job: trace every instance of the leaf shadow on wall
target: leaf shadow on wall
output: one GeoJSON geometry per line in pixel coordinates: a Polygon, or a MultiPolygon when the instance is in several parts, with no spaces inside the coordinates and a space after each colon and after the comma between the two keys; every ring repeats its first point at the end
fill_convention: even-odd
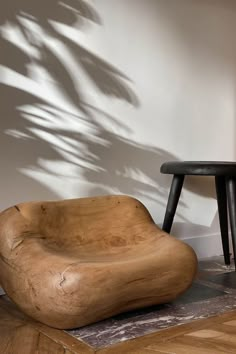
{"type": "Polygon", "coordinates": [[[76,58],[76,64],[93,85],[94,89],[109,97],[122,100],[135,107],[140,104],[131,86],[132,82],[125,74],[78,43],[58,32],[50,21],[56,21],[61,24],[83,28],[84,22],[88,21],[102,24],[98,14],[88,3],[81,0],[65,0],[61,2],[53,0],[45,7],[36,1],[26,0],[17,2],[10,0],[0,15],[2,53],[0,63],[4,69],[1,81],[0,95],[3,99],[1,106],[0,136],[1,141],[2,181],[2,200],[11,202],[24,200],[56,198],[61,194],[44,182],[51,177],[63,180],[65,190],[71,181],[78,180],[79,172],[91,186],[91,194],[104,194],[111,191],[146,197],[158,201],[160,196],[166,198],[169,184],[159,173],[159,167],[165,160],[176,160],[176,157],[160,149],[133,141],[113,132],[117,130],[127,133],[132,133],[126,125],[120,123],[118,119],[101,110],[88,100],[83,89],[83,83],[74,77],[63,60],[50,44],[54,40],[68,50],[72,58],[76,58]],[[47,84],[68,103],[66,108],[43,91],[47,84]],[[112,123],[113,130],[107,128],[106,122],[112,123]],[[22,43],[13,38],[16,32],[22,43]]]}
{"type": "Polygon", "coordinates": [[[135,107],[140,103],[132,88],[132,82],[123,72],[85,48],[81,44],[56,30],[50,21],[54,21],[69,26],[76,26],[82,29],[85,21],[101,24],[101,19],[93,8],[81,0],[59,2],[54,0],[45,8],[33,0],[16,1],[10,1],[7,11],[2,11],[0,16],[1,28],[1,43],[2,53],[0,63],[4,69],[0,91],[3,102],[0,107],[1,113],[0,130],[1,148],[2,174],[2,201],[12,202],[37,199],[53,199],[64,195],[70,184],[75,185],[73,198],[81,194],[79,177],[91,184],[90,195],[104,194],[113,192],[134,195],[154,201],[165,206],[170,185],[171,177],[160,175],[159,168],[163,162],[178,159],[175,155],[156,147],[132,141],[132,131],[116,117],[110,115],[88,99],[83,86],[83,80],[79,80],[64,59],[60,48],[66,49],[74,61],[74,67],[79,69],[90,82],[93,89],[112,99],[119,99],[135,107]],[[12,33],[18,32],[18,38],[22,38],[22,43],[17,42],[12,33]],[[52,44],[53,41],[62,45],[57,52],[52,44]],[[54,99],[57,93],[62,100],[54,99]],[[59,187],[53,188],[58,183],[59,187]]]}

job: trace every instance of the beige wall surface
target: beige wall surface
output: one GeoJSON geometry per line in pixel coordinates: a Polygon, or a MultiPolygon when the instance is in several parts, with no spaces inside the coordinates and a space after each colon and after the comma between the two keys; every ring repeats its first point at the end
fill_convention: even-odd
{"type": "MultiPolygon", "coordinates": [[[[235,96],[236,68],[236,2],[232,0],[96,0],[89,2],[78,0],[51,0],[46,3],[29,0],[12,1],[0,5],[0,40],[1,44],[0,63],[0,107],[1,209],[25,200],[70,198],[111,193],[129,194],[138,198],[147,206],[156,222],[162,224],[171,178],[159,174],[161,163],[171,160],[235,160],[235,96]]],[[[209,178],[187,178],[172,232],[177,237],[184,239],[193,246],[200,258],[222,253],[213,180],[209,178]]]]}

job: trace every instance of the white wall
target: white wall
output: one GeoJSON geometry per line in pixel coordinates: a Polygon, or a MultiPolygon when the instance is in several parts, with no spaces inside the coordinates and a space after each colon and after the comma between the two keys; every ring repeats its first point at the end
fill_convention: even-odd
{"type": "MultiPolygon", "coordinates": [[[[1,5],[1,56],[0,61],[1,99],[1,194],[0,205],[2,209],[23,200],[69,198],[110,193],[123,193],[132,195],[142,200],[158,224],[162,222],[171,178],[159,174],[160,165],[167,160],[236,160],[235,151],[236,5],[235,1],[203,0],[95,0],[90,10],[83,7],[77,20],[68,7],[64,7],[56,0],[50,0],[51,7],[32,5],[32,1],[18,0],[10,18],[6,5],[1,5]],[[91,17],[88,22],[83,16],[91,17]]],[[[172,233],[192,244],[200,258],[222,253],[213,180],[209,178],[187,178],[172,233]]],[[[71,5],[72,1],[64,0],[64,4],[71,5]]]]}

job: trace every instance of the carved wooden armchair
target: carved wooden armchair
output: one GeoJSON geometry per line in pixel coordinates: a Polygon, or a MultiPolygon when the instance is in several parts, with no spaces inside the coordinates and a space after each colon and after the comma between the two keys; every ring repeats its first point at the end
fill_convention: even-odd
{"type": "Polygon", "coordinates": [[[0,215],[0,282],[8,295],[26,314],[50,326],[62,329],[79,327],[122,312],[150,305],[170,302],[187,289],[192,283],[196,270],[197,263],[195,254],[191,248],[182,242],[172,237],[157,227],[146,208],[136,199],[126,196],[103,196],[105,197],[86,198],[69,200],[22,203],[3,211],[0,215]]]}

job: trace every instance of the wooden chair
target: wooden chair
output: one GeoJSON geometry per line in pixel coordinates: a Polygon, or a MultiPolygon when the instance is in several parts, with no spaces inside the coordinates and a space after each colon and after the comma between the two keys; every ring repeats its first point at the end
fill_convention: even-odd
{"type": "MultiPolygon", "coordinates": [[[[216,161],[170,161],[162,164],[160,171],[165,174],[172,174],[173,177],[167,204],[165,216],[162,229],[167,232],[170,232],[181,192],[184,181],[186,175],[205,176],[211,176],[215,178],[215,182],[219,219],[225,264],[230,266],[230,253],[228,229],[228,215],[227,208],[229,211],[229,215],[232,241],[234,256],[234,261],[236,258],[236,162],[216,161]]],[[[236,269],[236,262],[235,264],[235,271],[236,269]]]]}
{"type": "Polygon", "coordinates": [[[80,327],[122,312],[151,305],[170,302],[187,289],[191,284],[196,272],[197,263],[195,254],[190,247],[159,229],[142,203],[135,199],[127,196],[105,196],[101,197],[56,201],[32,202],[19,204],[0,213],[0,282],[11,300],[26,314],[50,326],[62,329],[80,327]]]}

